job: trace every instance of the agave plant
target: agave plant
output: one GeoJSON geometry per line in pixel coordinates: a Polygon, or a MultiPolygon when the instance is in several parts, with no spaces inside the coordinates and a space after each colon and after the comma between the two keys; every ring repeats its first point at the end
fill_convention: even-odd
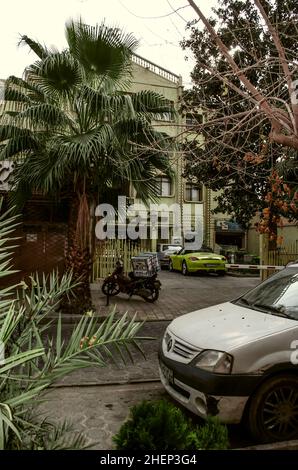
{"type": "MultiPolygon", "coordinates": [[[[141,325],[125,315],[120,319],[115,320],[115,311],[101,324],[95,316],[84,315],[73,328],[69,340],[65,341],[63,337],[61,315],[54,325],[48,314],[57,308],[62,295],[70,295],[74,284],[70,273],[66,273],[60,279],[56,272],[42,279],[34,274],[29,282],[16,285],[0,290],[0,345],[3,345],[4,357],[0,363],[0,449],[19,448],[59,448],[82,447],[86,441],[78,435],[71,441],[63,438],[64,432],[70,430],[65,422],[57,428],[46,420],[38,424],[32,416],[39,397],[58,379],[78,369],[94,366],[103,367],[118,356],[122,362],[131,356],[130,347],[134,347],[141,351],[137,335],[141,325]]],[[[11,245],[13,232],[18,220],[7,212],[0,216],[0,277],[7,276],[14,272],[10,267],[11,245]]]]}
{"type": "Polygon", "coordinates": [[[26,69],[22,79],[12,76],[6,80],[4,108],[0,120],[0,160],[6,159],[15,160],[14,183],[15,196],[14,203],[22,203],[36,191],[40,193],[66,196],[70,199],[69,236],[67,263],[76,278],[81,277],[81,282],[77,297],[86,309],[90,304],[89,280],[91,269],[91,258],[94,235],[92,220],[96,203],[107,202],[107,194],[113,188],[121,193],[123,187],[132,184],[144,202],[157,196],[157,188],[155,180],[157,170],[170,174],[169,154],[173,147],[172,139],[164,133],[157,131],[153,120],[173,113],[173,106],[161,95],[152,91],[131,92],[132,82],[132,55],[137,45],[136,39],[117,28],[102,24],[92,27],[83,23],[70,21],[66,25],[67,48],[61,52],[54,48],[50,49],[23,35],[20,42],[27,45],[38,56],[38,60],[26,69]]]}

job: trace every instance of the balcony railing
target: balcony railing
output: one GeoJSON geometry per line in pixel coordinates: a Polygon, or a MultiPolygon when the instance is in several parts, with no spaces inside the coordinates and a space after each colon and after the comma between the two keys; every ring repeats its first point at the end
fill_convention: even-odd
{"type": "Polygon", "coordinates": [[[132,57],[133,62],[134,62],[142,67],[143,67],[164,78],[178,85],[181,79],[180,76],[177,75],[173,73],[168,70],[163,68],[152,62],[136,54],[135,53],[132,57]]]}

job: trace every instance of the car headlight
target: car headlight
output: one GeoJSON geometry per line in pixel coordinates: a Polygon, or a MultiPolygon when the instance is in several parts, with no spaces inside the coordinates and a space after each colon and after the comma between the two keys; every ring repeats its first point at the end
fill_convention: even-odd
{"type": "Polygon", "coordinates": [[[201,369],[214,372],[216,373],[229,374],[231,373],[233,361],[233,357],[225,352],[214,350],[203,350],[197,357],[194,363],[195,366],[201,369]]]}

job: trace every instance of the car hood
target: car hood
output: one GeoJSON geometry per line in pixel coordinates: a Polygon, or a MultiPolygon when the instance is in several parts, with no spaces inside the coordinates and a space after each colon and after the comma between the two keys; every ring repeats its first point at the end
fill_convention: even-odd
{"type": "Polygon", "coordinates": [[[173,320],[168,329],[176,336],[194,346],[201,349],[214,349],[229,352],[238,347],[272,334],[293,328],[297,328],[298,324],[296,321],[264,313],[227,302],[207,308],[195,311],[173,320]]]}

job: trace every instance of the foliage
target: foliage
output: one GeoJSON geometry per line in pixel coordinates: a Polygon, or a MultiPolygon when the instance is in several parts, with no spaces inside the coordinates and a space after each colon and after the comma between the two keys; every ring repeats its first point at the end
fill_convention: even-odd
{"type": "Polygon", "coordinates": [[[132,55],[137,45],[137,39],[115,27],[110,27],[103,23],[93,26],[80,22],[69,21],[66,25],[67,48],[60,52],[55,48],[48,48],[24,35],[20,41],[38,55],[38,60],[25,70],[23,78],[12,76],[7,79],[5,85],[5,99],[0,118],[0,160],[13,160],[15,165],[12,177],[13,204],[21,206],[33,194],[37,193],[69,201],[69,240],[66,260],[68,268],[72,268],[75,278],[81,279],[81,286],[76,295],[82,305],[77,305],[77,311],[90,307],[91,301],[89,282],[94,234],[92,222],[96,205],[113,190],[118,194],[127,194],[124,189],[130,182],[143,200],[154,199],[157,193],[156,172],[170,173],[169,153],[173,146],[172,139],[164,133],[156,130],[153,121],[175,113],[172,104],[158,93],[146,90],[132,93],[132,55]]]}
{"type": "Polygon", "coordinates": [[[47,420],[40,421],[35,415],[28,415],[27,420],[28,424],[20,428],[19,431],[20,438],[15,435],[11,434],[8,441],[7,440],[6,450],[82,450],[86,449],[92,445],[88,441],[87,437],[82,433],[77,432],[74,428],[72,423],[65,421],[61,423],[53,423],[47,420]]]}
{"type": "MultiPolygon", "coordinates": [[[[25,283],[0,289],[0,345],[4,345],[5,359],[0,364],[0,449],[17,448],[55,448],[60,445],[64,448],[85,446],[85,440],[81,435],[65,437],[65,432],[69,432],[69,424],[63,423],[57,427],[46,421],[39,422],[34,415],[34,407],[38,404],[40,395],[59,379],[75,370],[92,366],[104,367],[109,361],[133,359],[129,348],[133,347],[140,351],[137,334],[141,325],[125,315],[120,320],[115,320],[115,310],[101,324],[95,316],[86,315],[74,326],[67,342],[63,337],[61,315],[56,323],[48,317],[50,313],[56,310],[63,295],[70,295],[74,286],[70,272],[59,277],[57,272],[47,277],[32,276],[30,283],[25,283]]],[[[6,212],[0,216],[0,279],[14,272],[10,266],[12,234],[17,224],[17,218],[6,212]]]]}
{"type": "Polygon", "coordinates": [[[189,434],[187,444],[187,448],[192,449],[217,450],[227,450],[229,441],[228,438],[228,431],[226,426],[221,425],[217,419],[212,417],[208,417],[205,424],[202,426],[197,426],[196,429],[189,434]]]}
{"type": "MultiPolygon", "coordinates": [[[[197,62],[191,75],[195,85],[192,89],[185,92],[182,111],[193,116],[194,124],[189,129],[190,138],[184,143],[187,154],[186,176],[190,178],[196,178],[214,191],[220,191],[216,199],[218,205],[216,211],[230,213],[245,227],[258,210],[264,223],[259,226],[260,231],[270,232],[273,225],[280,221],[281,215],[291,219],[297,219],[298,207],[297,166],[298,158],[296,149],[273,140],[272,122],[257,100],[245,85],[245,77],[263,95],[263,101],[272,106],[271,118],[281,119],[285,112],[290,112],[287,78],[284,74],[281,56],[282,47],[277,47],[272,35],[264,24],[264,20],[254,0],[219,0],[217,7],[213,9],[213,16],[208,22],[216,31],[217,40],[211,37],[210,30],[199,28],[196,20],[189,23],[190,37],[182,42],[182,48],[191,50],[197,62]],[[273,198],[276,194],[272,189],[272,185],[276,185],[276,173],[279,178],[279,195],[286,204],[268,204],[264,197],[270,193],[273,198]],[[229,55],[238,68],[239,73],[230,65],[219,44],[220,39],[225,45],[229,55]],[[196,121],[196,116],[202,112],[204,116],[203,125],[196,121]],[[270,220],[266,219],[263,211],[266,207],[270,209],[270,220]],[[204,137],[204,142],[195,136],[201,133],[204,137]],[[288,189],[282,195],[284,184],[288,189]]],[[[277,0],[262,2],[270,21],[278,35],[286,54],[287,63],[295,78],[297,59],[297,24],[298,4],[292,0],[281,2],[277,0]]]]}
{"type": "Polygon", "coordinates": [[[121,427],[113,439],[118,450],[142,451],[171,450],[218,449],[226,449],[228,445],[227,429],[215,420],[208,420],[206,425],[201,426],[194,426],[188,418],[183,413],[180,408],[165,400],[159,400],[154,402],[144,401],[131,408],[130,417],[121,427]]]}
{"type": "Polygon", "coordinates": [[[67,50],[60,52],[46,48],[23,35],[21,41],[39,56],[39,60],[27,68],[22,79],[12,76],[7,79],[5,86],[5,106],[2,114],[0,131],[2,146],[0,159],[14,159],[20,163],[14,175],[18,193],[26,189],[48,193],[67,188],[67,183],[84,195],[99,191],[103,194],[105,189],[130,180],[144,199],[154,196],[154,184],[152,179],[156,168],[169,171],[167,149],[171,142],[168,136],[155,130],[151,122],[167,113],[174,113],[171,104],[160,94],[151,91],[129,92],[132,84],[132,55],[138,43],[133,36],[124,34],[119,28],[109,27],[103,23],[92,27],[81,22],[69,21],[66,25],[67,50]],[[84,182],[85,188],[80,187],[84,182]]]}

